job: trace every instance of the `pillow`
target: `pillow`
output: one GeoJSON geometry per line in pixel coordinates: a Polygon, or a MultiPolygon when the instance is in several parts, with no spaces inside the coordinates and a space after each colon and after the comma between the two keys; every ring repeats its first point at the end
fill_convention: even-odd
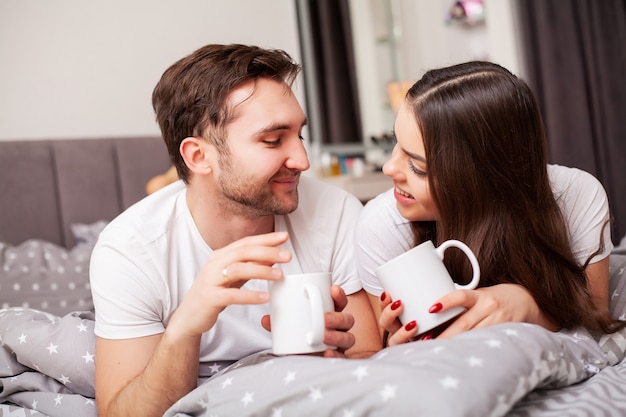
{"type": "Polygon", "coordinates": [[[609,258],[609,291],[610,309],[614,317],[622,320],[626,320],[626,254],[620,254],[613,252],[609,258]]]}
{"type": "Polygon", "coordinates": [[[613,248],[612,253],[613,254],[621,254],[626,255],[626,234],[621,240],[619,244],[613,248]]]}
{"type": "MultiPolygon", "coordinates": [[[[613,252],[610,256],[609,261],[609,292],[610,310],[613,317],[622,320],[626,320],[626,255],[613,252]]],[[[626,328],[614,333],[601,336],[598,341],[604,352],[608,355],[609,361],[613,365],[619,362],[626,354],[626,328]]]]}
{"type": "Polygon", "coordinates": [[[83,242],[70,250],[46,241],[32,239],[24,242],[18,246],[12,246],[5,243],[0,243],[0,308],[17,307],[31,308],[44,311],[59,316],[75,311],[93,310],[93,305],[89,283],[89,261],[93,243],[83,242]]]}
{"type": "Polygon", "coordinates": [[[87,245],[92,248],[95,244],[101,231],[105,228],[108,222],[103,220],[101,220],[91,224],[76,223],[71,225],[72,233],[78,245],[87,245]]]}

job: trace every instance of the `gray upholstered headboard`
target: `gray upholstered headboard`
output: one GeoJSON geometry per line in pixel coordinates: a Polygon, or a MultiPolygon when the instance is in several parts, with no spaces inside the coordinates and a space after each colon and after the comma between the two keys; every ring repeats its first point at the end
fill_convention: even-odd
{"type": "Polygon", "coordinates": [[[145,196],[145,185],[150,178],[164,172],[170,164],[163,139],[156,137],[132,137],[76,140],[0,141],[0,241],[15,245],[32,238],[45,240],[70,248],[75,244],[70,225],[77,223],[91,223],[101,220],[110,220],[130,205],[145,196]]]}

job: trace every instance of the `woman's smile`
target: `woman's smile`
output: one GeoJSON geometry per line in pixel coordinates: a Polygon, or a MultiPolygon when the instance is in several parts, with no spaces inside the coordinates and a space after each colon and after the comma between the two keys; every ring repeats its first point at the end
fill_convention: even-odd
{"type": "Polygon", "coordinates": [[[410,194],[406,192],[397,186],[395,186],[394,189],[394,195],[397,201],[402,204],[408,204],[413,203],[415,202],[415,198],[410,194]]]}

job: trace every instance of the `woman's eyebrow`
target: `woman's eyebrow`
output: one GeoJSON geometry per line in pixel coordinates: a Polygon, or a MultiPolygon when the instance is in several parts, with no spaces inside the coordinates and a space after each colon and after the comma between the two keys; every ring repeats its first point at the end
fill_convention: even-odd
{"type": "Polygon", "coordinates": [[[415,154],[406,150],[407,149],[402,149],[404,153],[410,157],[410,158],[418,160],[422,162],[426,163],[426,161],[425,157],[421,156],[422,155],[415,154]]]}

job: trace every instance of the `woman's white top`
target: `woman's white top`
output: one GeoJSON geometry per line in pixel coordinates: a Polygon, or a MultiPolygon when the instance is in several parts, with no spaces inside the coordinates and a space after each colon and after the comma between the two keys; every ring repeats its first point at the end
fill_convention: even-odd
{"type": "MultiPolygon", "coordinates": [[[[575,259],[582,265],[589,256],[599,249],[601,240],[604,244],[603,251],[594,256],[591,263],[604,259],[613,249],[610,233],[610,224],[604,225],[611,219],[607,195],[601,183],[592,175],[579,169],[549,164],[547,168],[551,185],[558,204],[562,211],[569,230],[570,242],[575,259]]],[[[379,296],[383,290],[374,272],[376,268],[412,247],[413,237],[409,221],[401,216],[397,208],[392,188],[367,203],[358,221],[356,231],[357,248],[356,252],[358,272],[364,288],[368,293],[379,296]]]]}

